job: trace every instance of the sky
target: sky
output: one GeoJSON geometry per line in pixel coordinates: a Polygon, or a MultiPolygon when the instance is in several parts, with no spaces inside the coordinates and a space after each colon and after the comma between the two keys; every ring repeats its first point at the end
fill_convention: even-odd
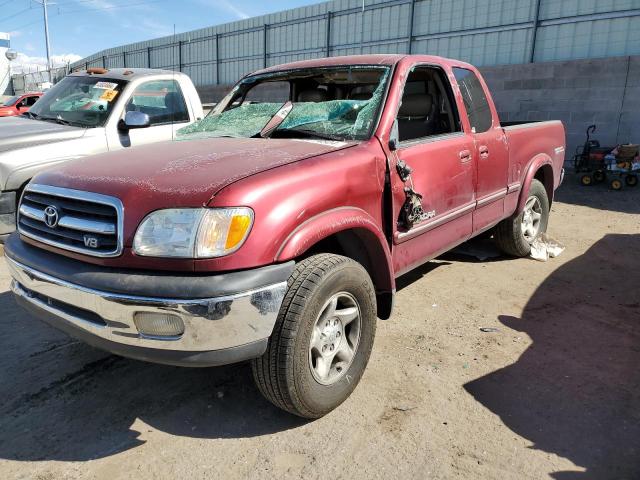
{"type": "MultiPolygon", "coordinates": [[[[317,0],[276,0],[258,2],[249,0],[48,0],[49,30],[52,60],[57,64],[72,62],[106,48],[173,34],[174,29],[178,33],[320,2],[317,0]]],[[[42,0],[0,0],[0,31],[11,34],[11,48],[18,52],[19,56],[12,66],[14,71],[34,69],[39,65],[46,66],[46,54],[42,0]]]]}

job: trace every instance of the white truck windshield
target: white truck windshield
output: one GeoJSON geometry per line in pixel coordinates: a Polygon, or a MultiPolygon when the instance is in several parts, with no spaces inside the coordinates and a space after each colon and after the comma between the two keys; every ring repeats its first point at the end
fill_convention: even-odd
{"type": "Polygon", "coordinates": [[[27,114],[29,117],[41,120],[55,121],[60,123],[85,127],[100,127],[104,125],[109,116],[118,97],[122,92],[127,83],[126,81],[97,77],[70,76],[65,78],[48,91],[31,109],[27,114]]]}

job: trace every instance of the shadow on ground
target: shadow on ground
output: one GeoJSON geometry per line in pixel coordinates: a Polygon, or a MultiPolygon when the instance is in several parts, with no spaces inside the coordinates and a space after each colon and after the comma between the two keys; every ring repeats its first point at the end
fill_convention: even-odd
{"type": "MultiPolygon", "coordinates": [[[[579,176],[568,173],[562,185],[557,191],[554,200],[569,204],[585,206],[606,211],[614,211],[632,214],[640,214],[640,186],[630,187],[625,187],[619,191],[614,191],[609,188],[607,183],[598,184],[587,187],[579,185],[579,176]]],[[[606,222],[606,217],[602,219],[606,222]]]]}
{"type": "Polygon", "coordinates": [[[499,416],[506,425],[517,434],[533,442],[535,448],[565,457],[586,469],[586,473],[557,472],[552,475],[557,479],[590,478],[640,479],[640,235],[607,235],[584,254],[559,268],[539,287],[527,304],[521,319],[505,316],[500,317],[500,321],[509,328],[524,332],[532,338],[533,344],[514,364],[464,385],[465,389],[480,403],[499,416]]]}
{"type": "Polygon", "coordinates": [[[13,334],[0,336],[0,434],[0,458],[25,461],[42,460],[81,461],[109,456],[141,445],[149,427],[172,435],[199,438],[235,438],[257,436],[290,429],[302,425],[304,421],[275,408],[262,397],[254,386],[249,366],[245,364],[217,368],[193,369],[162,366],[112,356],[75,341],[23,313],[15,304],[10,293],[0,294],[0,326],[13,334]]]}

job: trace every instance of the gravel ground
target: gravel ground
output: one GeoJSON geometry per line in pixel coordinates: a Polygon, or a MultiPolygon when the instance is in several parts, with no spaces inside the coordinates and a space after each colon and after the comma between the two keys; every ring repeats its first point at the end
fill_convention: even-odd
{"type": "MultiPolygon", "coordinates": [[[[372,359],[361,383],[348,401],[326,417],[309,423],[285,414],[263,400],[253,385],[247,364],[211,369],[183,369],[154,365],[111,356],[73,340],[29,317],[17,308],[10,293],[6,264],[0,262],[0,366],[0,479],[301,478],[479,478],[632,479],[640,476],[640,189],[611,192],[604,187],[580,188],[568,177],[553,206],[549,232],[568,247],[561,256],[546,263],[498,258],[480,261],[463,253],[449,254],[400,279],[395,312],[390,321],[380,321],[372,359]]],[[[476,240],[466,249],[486,249],[486,242],[476,240]]]]}

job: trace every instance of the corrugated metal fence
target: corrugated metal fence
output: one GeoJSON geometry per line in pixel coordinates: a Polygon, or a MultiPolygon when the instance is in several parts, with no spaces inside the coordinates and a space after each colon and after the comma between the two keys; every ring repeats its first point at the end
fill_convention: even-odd
{"type": "Polygon", "coordinates": [[[32,72],[26,72],[12,75],[12,83],[14,94],[22,94],[26,92],[42,91],[42,85],[50,81],[55,84],[56,83],[67,75],[70,69],[68,65],[61,67],[53,68],[49,71],[45,69],[32,72]]]}
{"type": "Polygon", "coordinates": [[[328,56],[375,53],[426,53],[466,60],[479,66],[524,63],[640,54],[640,0],[367,0],[364,6],[359,0],[337,0],[324,3],[105,50],[73,64],[75,70],[93,66],[104,67],[147,67],[179,70],[190,75],[196,85],[229,84],[248,72],[268,66],[297,60],[328,56]]]}

